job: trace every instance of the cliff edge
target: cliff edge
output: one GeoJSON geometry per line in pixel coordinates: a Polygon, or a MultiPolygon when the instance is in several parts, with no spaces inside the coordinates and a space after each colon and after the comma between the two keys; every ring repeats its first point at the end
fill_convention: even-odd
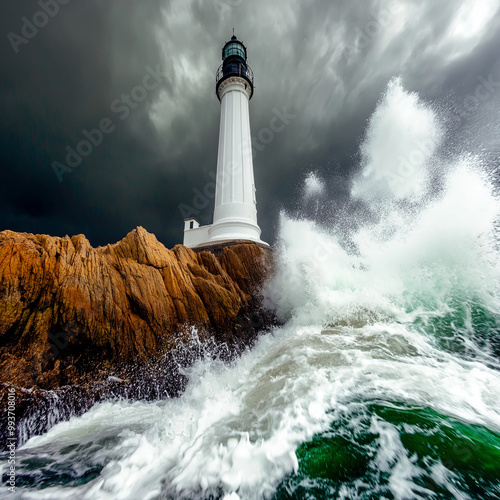
{"type": "MultiPolygon", "coordinates": [[[[260,286],[270,271],[270,253],[253,244],[241,244],[225,247],[219,257],[207,252],[197,253],[181,245],[169,250],[143,228],[138,227],[118,243],[94,249],[83,235],[62,238],[5,231],[0,232],[0,383],[22,389],[47,391],[67,386],[89,389],[94,384],[110,381],[131,388],[141,371],[138,367],[151,367],[154,362],[163,362],[162,376],[166,393],[172,395],[182,390],[182,378],[179,374],[179,352],[186,354],[194,334],[198,343],[210,342],[214,345],[224,345],[229,356],[251,344],[261,330],[274,321],[272,315],[263,309],[259,297],[260,286]],[[163,370],[168,358],[172,369],[163,370]]],[[[149,369],[150,378],[155,374],[149,369]]]]}

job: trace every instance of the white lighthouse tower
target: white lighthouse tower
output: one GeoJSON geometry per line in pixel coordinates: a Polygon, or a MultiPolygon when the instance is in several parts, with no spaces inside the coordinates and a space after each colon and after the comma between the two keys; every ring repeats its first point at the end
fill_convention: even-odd
{"type": "Polygon", "coordinates": [[[247,50],[244,44],[233,35],[230,41],[225,44],[222,50],[223,63],[218,69],[216,77],[216,92],[221,104],[221,109],[214,216],[212,225],[200,227],[195,219],[185,219],[184,245],[191,247],[199,247],[237,240],[246,240],[267,246],[260,238],[261,232],[257,222],[256,192],[254,179],[249,112],[249,102],[253,95],[253,73],[247,62],[247,50]]]}

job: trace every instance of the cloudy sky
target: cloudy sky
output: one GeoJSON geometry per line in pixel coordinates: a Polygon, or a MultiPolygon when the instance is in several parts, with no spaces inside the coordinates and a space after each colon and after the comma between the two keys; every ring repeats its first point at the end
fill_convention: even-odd
{"type": "Polygon", "coordinates": [[[257,88],[250,105],[259,219],[265,241],[274,242],[279,211],[296,211],[301,187],[308,173],[313,172],[326,183],[331,211],[349,202],[350,185],[358,167],[358,148],[370,117],[391,79],[400,76],[403,86],[439,108],[454,130],[478,127],[476,90],[491,97],[486,106],[498,115],[500,71],[500,0],[188,0],[19,0],[2,2],[0,20],[0,112],[1,170],[0,193],[0,229],[59,235],[85,233],[93,245],[113,243],[140,224],[169,247],[182,241],[183,219],[188,209],[203,223],[211,223],[213,204],[210,187],[216,167],[220,105],[215,95],[215,73],[220,63],[222,45],[232,36],[232,27],[247,46],[257,88]],[[88,134],[95,143],[82,160],[66,157],[88,134]],[[271,137],[265,131],[276,114],[286,117],[284,130],[271,137]],[[101,127],[103,133],[91,132],[101,127]]]}

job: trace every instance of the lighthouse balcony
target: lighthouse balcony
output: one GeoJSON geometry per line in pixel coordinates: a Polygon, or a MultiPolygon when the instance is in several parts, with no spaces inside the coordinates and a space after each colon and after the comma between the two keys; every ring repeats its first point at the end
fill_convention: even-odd
{"type": "Polygon", "coordinates": [[[250,83],[252,90],[253,88],[254,76],[251,68],[247,65],[238,60],[232,61],[225,61],[219,68],[216,75],[216,83],[218,88],[221,83],[228,78],[235,76],[238,76],[243,78],[250,83]]]}

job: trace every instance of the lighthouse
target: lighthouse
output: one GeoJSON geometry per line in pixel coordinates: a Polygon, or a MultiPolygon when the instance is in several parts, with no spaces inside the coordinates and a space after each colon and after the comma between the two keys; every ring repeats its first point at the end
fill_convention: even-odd
{"type": "Polygon", "coordinates": [[[184,229],[184,245],[193,248],[246,240],[267,246],[260,238],[261,232],[257,222],[256,190],[254,178],[249,111],[249,104],[254,92],[254,80],[253,73],[247,61],[247,47],[233,35],[230,41],[225,44],[222,50],[222,63],[216,74],[216,93],[221,105],[214,213],[212,225],[200,226],[197,220],[193,218],[186,219],[184,229]]]}

